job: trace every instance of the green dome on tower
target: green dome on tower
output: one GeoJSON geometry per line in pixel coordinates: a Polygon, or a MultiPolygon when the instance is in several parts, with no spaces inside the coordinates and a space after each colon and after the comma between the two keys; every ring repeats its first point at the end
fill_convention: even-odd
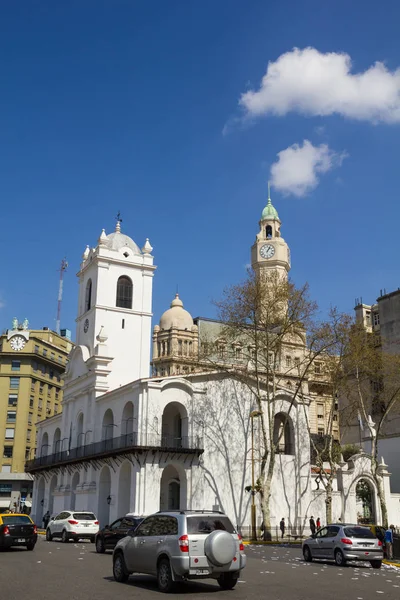
{"type": "Polygon", "coordinates": [[[270,192],[269,185],[268,186],[268,200],[267,204],[263,210],[261,216],[261,220],[270,219],[274,219],[279,220],[278,212],[272,204],[270,196],[270,192]]]}

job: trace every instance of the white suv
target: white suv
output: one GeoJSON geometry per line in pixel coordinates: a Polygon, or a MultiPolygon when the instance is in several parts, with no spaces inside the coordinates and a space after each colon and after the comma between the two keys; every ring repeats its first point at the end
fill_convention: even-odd
{"type": "Polygon", "coordinates": [[[99,530],[99,523],[95,515],[91,512],[69,511],[64,511],[51,518],[46,530],[46,540],[51,542],[53,538],[61,538],[62,542],[66,543],[71,539],[75,540],[89,538],[91,542],[95,542],[95,537],[99,530]]]}

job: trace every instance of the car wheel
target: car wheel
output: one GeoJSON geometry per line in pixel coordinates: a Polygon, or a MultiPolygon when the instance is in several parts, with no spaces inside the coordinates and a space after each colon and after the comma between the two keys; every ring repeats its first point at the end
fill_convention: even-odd
{"type": "Polygon", "coordinates": [[[35,543],[30,543],[28,544],[27,545],[27,550],[29,551],[33,551],[35,547],[35,543]]]}
{"type": "Polygon", "coordinates": [[[339,549],[335,551],[335,562],[337,566],[345,566],[346,564],[346,560],[341,550],[339,550],[339,549]]]}
{"type": "Polygon", "coordinates": [[[168,593],[172,591],[174,586],[170,564],[168,559],[161,559],[158,565],[157,572],[157,581],[159,590],[164,593],[168,593]]]}
{"type": "Polygon", "coordinates": [[[223,573],[218,579],[219,586],[224,590],[229,590],[234,588],[238,580],[239,579],[233,575],[235,574],[231,573],[223,573]]]}
{"type": "Polygon", "coordinates": [[[105,547],[102,539],[99,536],[96,541],[96,552],[99,553],[104,553],[105,551],[105,547]]]}
{"type": "Polygon", "coordinates": [[[382,561],[378,560],[374,560],[370,563],[372,567],[372,568],[376,569],[380,569],[382,565],[382,561]]]}
{"type": "Polygon", "coordinates": [[[46,540],[50,542],[52,541],[53,537],[49,528],[47,528],[46,531],[46,540]]]}
{"type": "Polygon", "coordinates": [[[62,543],[67,543],[69,541],[69,537],[67,531],[64,529],[62,532],[62,534],[61,539],[62,543]]]}
{"type": "Polygon", "coordinates": [[[119,553],[113,556],[113,575],[115,580],[122,583],[127,581],[129,576],[126,567],[125,563],[124,558],[121,552],[117,552],[119,553]]]}
{"type": "Polygon", "coordinates": [[[308,546],[304,546],[303,551],[303,556],[305,561],[308,562],[312,562],[313,559],[311,551],[309,547],[308,546]]]}

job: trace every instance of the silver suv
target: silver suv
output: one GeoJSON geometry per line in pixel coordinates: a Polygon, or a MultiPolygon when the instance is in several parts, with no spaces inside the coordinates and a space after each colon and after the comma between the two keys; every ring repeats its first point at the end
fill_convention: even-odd
{"type": "Polygon", "coordinates": [[[186,580],[211,578],[216,579],[222,589],[231,589],[236,585],[240,572],[246,566],[246,558],[241,538],[227,516],[222,512],[181,510],[161,512],[149,516],[133,531],[117,543],[113,555],[113,573],[116,581],[123,582],[134,572],[155,575],[161,592],[171,592],[175,583],[186,580]]]}
{"type": "Polygon", "coordinates": [[[303,556],[306,561],[311,561],[314,559],[327,559],[334,560],[338,566],[344,566],[347,561],[366,561],[370,562],[371,566],[378,569],[382,566],[383,552],[382,542],[378,540],[368,527],[348,524],[332,524],[320,529],[310,538],[306,539],[303,543],[303,556]]]}

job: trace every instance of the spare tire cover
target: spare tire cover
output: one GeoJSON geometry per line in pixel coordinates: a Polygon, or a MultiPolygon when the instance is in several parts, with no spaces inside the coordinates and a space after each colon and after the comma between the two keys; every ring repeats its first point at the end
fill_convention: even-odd
{"type": "Polygon", "coordinates": [[[226,531],[220,530],[215,530],[205,539],[205,555],[210,561],[212,563],[217,566],[223,566],[232,562],[237,550],[237,545],[235,540],[232,535],[226,531]]]}

